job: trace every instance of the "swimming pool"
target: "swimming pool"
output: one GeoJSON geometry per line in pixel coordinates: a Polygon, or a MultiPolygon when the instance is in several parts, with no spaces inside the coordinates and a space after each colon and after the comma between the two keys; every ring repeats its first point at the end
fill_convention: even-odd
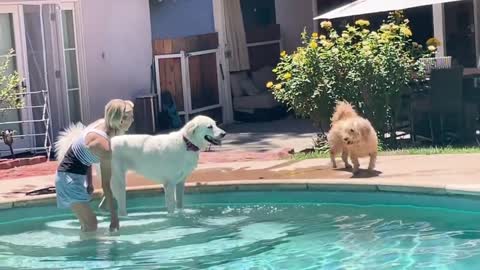
{"type": "Polygon", "coordinates": [[[187,207],[183,213],[167,215],[162,207],[163,199],[159,196],[145,196],[129,200],[130,216],[121,220],[121,230],[118,235],[107,234],[108,218],[100,217],[100,232],[96,238],[82,239],[79,235],[78,224],[70,213],[48,206],[0,210],[0,268],[31,269],[207,269],[462,269],[480,269],[480,201],[473,198],[378,192],[275,191],[271,192],[235,192],[192,194],[187,196],[187,207]]]}

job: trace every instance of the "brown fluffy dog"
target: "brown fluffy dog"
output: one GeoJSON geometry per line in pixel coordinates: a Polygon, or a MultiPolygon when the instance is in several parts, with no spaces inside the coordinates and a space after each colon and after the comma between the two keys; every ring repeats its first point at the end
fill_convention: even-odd
{"type": "Polygon", "coordinates": [[[376,132],[370,122],[366,119],[359,116],[352,106],[352,105],[347,102],[337,102],[336,108],[331,120],[332,121],[330,130],[327,137],[330,148],[330,155],[333,167],[337,167],[335,159],[337,154],[342,153],[342,160],[344,161],[346,168],[352,168],[348,161],[349,155],[353,165],[353,172],[354,174],[358,173],[360,165],[358,158],[369,156],[370,160],[368,168],[371,172],[374,169],[377,155],[378,141],[376,132]]]}

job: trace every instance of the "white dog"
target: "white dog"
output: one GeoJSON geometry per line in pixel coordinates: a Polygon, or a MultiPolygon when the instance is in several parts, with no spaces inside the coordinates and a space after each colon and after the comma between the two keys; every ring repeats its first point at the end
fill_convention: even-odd
{"type": "Polygon", "coordinates": [[[126,135],[116,136],[111,139],[112,155],[112,173],[111,188],[118,205],[119,216],[127,216],[126,205],[126,171],[131,170],[163,185],[165,193],[165,203],[169,213],[174,212],[177,207],[182,209],[185,180],[197,166],[200,151],[205,149],[210,144],[219,145],[226,132],[217,127],[215,121],[205,116],[197,116],[190,121],[180,130],[164,135],[126,135]]]}

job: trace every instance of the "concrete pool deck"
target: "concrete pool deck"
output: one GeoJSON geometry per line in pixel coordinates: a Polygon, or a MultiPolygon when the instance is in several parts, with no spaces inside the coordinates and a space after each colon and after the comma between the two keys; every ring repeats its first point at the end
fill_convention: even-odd
{"type": "MultiPolygon", "coordinates": [[[[313,159],[300,161],[292,160],[251,161],[241,162],[217,163],[200,164],[188,181],[187,192],[201,192],[247,190],[266,190],[283,189],[306,190],[375,191],[412,192],[428,194],[459,195],[469,195],[480,196],[480,154],[454,154],[450,155],[410,156],[404,155],[379,157],[375,174],[369,174],[364,170],[358,177],[352,177],[352,173],[343,169],[332,170],[329,159],[313,159]]],[[[54,175],[43,176],[8,180],[1,180],[2,187],[0,193],[0,208],[19,207],[54,202],[54,194],[31,196],[24,195],[29,191],[54,185],[54,175]]],[[[130,192],[149,190],[161,190],[160,186],[133,173],[128,176],[127,182],[130,192]]],[[[362,168],[366,166],[368,159],[362,159],[362,168]]],[[[99,180],[95,178],[95,187],[100,187],[99,180]]],[[[100,196],[102,191],[96,190],[95,195],[100,196]]]]}

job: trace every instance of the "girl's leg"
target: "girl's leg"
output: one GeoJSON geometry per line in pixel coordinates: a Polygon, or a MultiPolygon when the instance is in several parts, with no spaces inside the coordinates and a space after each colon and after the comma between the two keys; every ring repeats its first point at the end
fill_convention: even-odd
{"type": "Polygon", "coordinates": [[[88,203],[74,203],[71,207],[72,210],[80,222],[81,226],[81,230],[85,232],[93,232],[97,230],[97,228],[98,222],[95,214],[90,207],[88,203]]]}

